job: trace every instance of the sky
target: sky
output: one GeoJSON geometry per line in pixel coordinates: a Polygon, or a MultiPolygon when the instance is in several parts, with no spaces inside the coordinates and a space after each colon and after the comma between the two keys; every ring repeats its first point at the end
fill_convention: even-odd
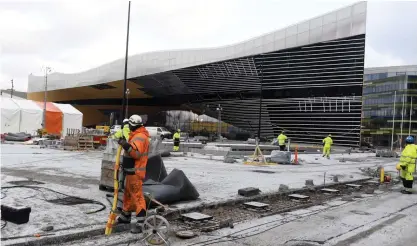
{"type": "MultiPolygon", "coordinates": [[[[124,57],[125,49],[128,1],[124,0],[42,1],[0,0],[0,89],[11,88],[10,79],[14,79],[15,90],[27,91],[28,74],[42,75],[44,66],[52,67],[52,72],[71,73],[81,72],[124,57]]],[[[131,4],[131,14],[129,55],[152,51],[176,49],[214,47],[235,43],[298,23],[352,4],[358,1],[266,0],[133,0],[131,4]]],[[[402,2],[398,1],[373,1],[368,3],[366,52],[365,67],[404,65],[417,65],[417,1],[402,2]]]]}

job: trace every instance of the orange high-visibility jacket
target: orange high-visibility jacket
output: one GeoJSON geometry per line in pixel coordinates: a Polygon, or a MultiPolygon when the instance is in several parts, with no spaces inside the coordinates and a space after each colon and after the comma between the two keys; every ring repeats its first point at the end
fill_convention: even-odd
{"type": "Polygon", "coordinates": [[[135,161],[134,170],[130,170],[135,172],[135,174],[139,176],[139,178],[143,180],[145,178],[147,161],[148,161],[149,144],[149,134],[145,127],[143,126],[130,133],[129,142],[131,146],[127,151],[134,160],[135,161]]]}

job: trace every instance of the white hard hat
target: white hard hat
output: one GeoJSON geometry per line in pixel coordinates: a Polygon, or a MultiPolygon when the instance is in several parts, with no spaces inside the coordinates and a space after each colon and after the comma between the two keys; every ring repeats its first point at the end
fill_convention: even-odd
{"type": "Polygon", "coordinates": [[[129,119],[129,124],[133,126],[137,126],[142,124],[142,118],[138,115],[132,115],[129,119]]]}
{"type": "Polygon", "coordinates": [[[129,119],[125,119],[124,118],[123,123],[128,123],[129,121],[129,119]]]}

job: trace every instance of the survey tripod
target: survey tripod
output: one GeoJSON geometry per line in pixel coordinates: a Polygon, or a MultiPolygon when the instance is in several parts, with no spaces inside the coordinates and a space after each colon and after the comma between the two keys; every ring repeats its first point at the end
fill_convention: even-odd
{"type": "MultiPolygon", "coordinates": [[[[150,209],[147,210],[146,218],[142,226],[142,238],[139,240],[147,245],[170,245],[169,240],[168,242],[169,237],[170,227],[169,222],[162,216],[162,212],[168,208],[158,201],[154,199],[150,193],[144,193],[144,196],[149,199],[148,208],[152,201],[159,206],[159,207],[150,212],[150,209]]],[[[107,224],[106,225],[105,235],[110,235],[113,227],[116,221],[117,215],[120,213],[121,209],[119,209],[117,205],[119,201],[118,198],[119,192],[123,191],[125,179],[125,175],[121,168],[120,161],[122,149],[119,145],[116,156],[116,161],[114,167],[114,191],[112,207],[107,224]]]]}

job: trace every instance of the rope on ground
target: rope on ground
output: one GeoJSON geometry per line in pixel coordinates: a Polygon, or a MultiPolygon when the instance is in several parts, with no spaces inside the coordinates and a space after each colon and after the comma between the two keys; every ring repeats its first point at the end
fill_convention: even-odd
{"type": "Polygon", "coordinates": [[[55,193],[55,195],[59,198],[57,194],[67,197],[74,198],[86,201],[86,203],[93,204],[101,205],[101,208],[97,209],[97,210],[85,212],[87,214],[93,214],[102,211],[106,209],[106,205],[101,202],[95,200],[82,198],[81,197],[73,196],[60,192],[54,190],[49,188],[36,186],[20,185],[16,185],[18,186],[6,186],[1,188],[4,189],[21,188],[25,188],[35,190],[41,192],[43,196],[45,201],[49,202],[48,198],[47,200],[45,196],[45,195],[42,190],[42,189],[45,190],[55,193]]]}

